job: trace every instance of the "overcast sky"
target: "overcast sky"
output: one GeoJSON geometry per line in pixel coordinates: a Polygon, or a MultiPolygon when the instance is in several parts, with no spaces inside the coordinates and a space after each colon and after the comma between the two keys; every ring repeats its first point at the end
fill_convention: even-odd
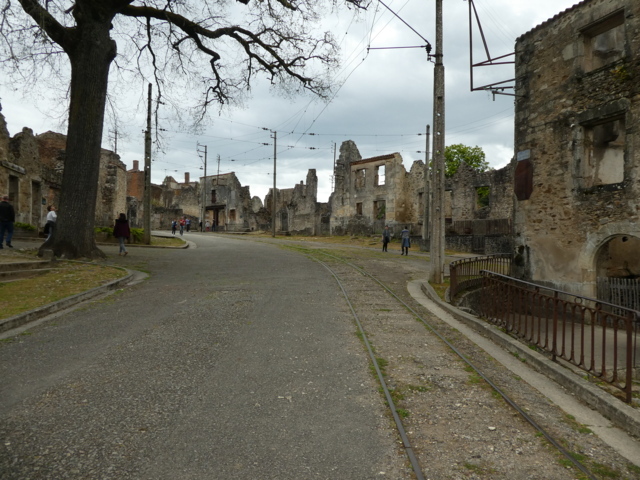
{"type": "MultiPolygon", "coordinates": [[[[158,126],[166,130],[164,151],[154,151],[151,182],[160,184],[167,174],[182,182],[187,171],[193,181],[202,175],[203,159],[197,155],[197,143],[207,146],[207,175],[218,174],[218,155],[220,173],[235,172],[242,184],[250,186],[252,196],[264,197],[273,184],[273,143],[271,131],[277,131],[277,188],[289,188],[306,179],[308,169],[316,168],[319,182],[318,201],[327,201],[331,192],[335,144],[338,153],[342,141],[354,140],[363,158],[399,152],[408,171],[415,160],[424,160],[426,126],[432,123],[433,65],[423,48],[378,49],[384,47],[423,46],[425,37],[435,48],[435,0],[385,0],[385,4],[402,17],[406,25],[381,4],[374,1],[369,11],[354,22],[348,14],[332,25],[333,34],[341,41],[342,66],[335,78],[337,93],[328,104],[304,97],[291,100],[272,95],[265,82],[254,85],[252,96],[244,108],[224,112],[200,135],[179,133],[169,117],[161,118],[158,126]]],[[[463,0],[444,0],[444,58],[446,82],[446,145],[459,143],[483,147],[492,168],[503,167],[513,156],[513,97],[470,91],[468,2],[463,0]]],[[[534,27],[575,4],[579,0],[474,0],[491,55],[495,57],[513,52],[516,38],[534,27]]],[[[0,87],[0,96],[10,135],[15,135],[25,126],[32,128],[36,134],[51,130],[66,134],[66,128],[42,113],[47,111],[47,92],[26,99],[0,87]]],[[[146,106],[141,104],[137,114],[120,123],[117,151],[129,169],[137,159],[143,164],[144,152],[143,131],[146,125],[146,106]]],[[[485,67],[475,73],[475,87],[513,78],[513,66],[505,67],[485,67]]],[[[474,38],[474,63],[487,59],[478,34],[474,38]]],[[[113,131],[105,124],[104,148],[114,149],[113,131]]]]}

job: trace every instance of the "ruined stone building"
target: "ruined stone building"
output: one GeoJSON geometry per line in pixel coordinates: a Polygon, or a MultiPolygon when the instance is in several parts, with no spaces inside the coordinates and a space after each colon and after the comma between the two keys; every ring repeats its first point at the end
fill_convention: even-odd
{"type": "Polygon", "coordinates": [[[424,204],[424,163],[420,161],[414,162],[408,175],[402,161],[402,157],[398,153],[363,159],[353,141],[344,141],[340,148],[340,154],[334,168],[335,187],[329,201],[331,210],[330,229],[332,235],[380,233],[386,224],[397,234],[407,225],[414,235],[420,235],[423,220],[424,204]]]}
{"type": "MultiPolygon", "coordinates": [[[[58,203],[62,179],[66,147],[66,135],[49,132],[34,136],[32,129],[26,128],[12,138],[7,130],[5,118],[0,113],[0,192],[7,192],[16,211],[16,221],[33,225],[39,228],[43,226],[47,211],[47,205],[58,203]]],[[[96,226],[111,226],[120,212],[126,212],[126,174],[125,167],[118,155],[106,149],[101,149],[99,187],[96,200],[96,226]]]]}
{"type": "Polygon", "coordinates": [[[218,231],[225,231],[234,232],[255,230],[259,229],[254,207],[262,208],[261,202],[257,197],[252,199],[249,186],[242,186],[234,172],[219,174],[200,178],[201,183],[204,187],[205,219],[218,231]]]}
{"type": "Polygon", "coordinates": [[[573,292],[596,296],[598,279],[634,279],[640,276],[640,185],[639,181],[640,153],[638,123],[640,112],[640,3],[636,0],[586,0],[559,14],[520,37],[516,43],[516,74],[515,147],[517,155],[514,190],[517,199],[514,220],[517,274],[525,278],[573,292]]]}
{"type": "Polygon", "coordinates": [[[445,238],[447,249],[464,252],[471,252],[480,254],[509,253],[513,251],[512,232],[512,220],[514,208],[513,175],[515,165],[512,163],[500,169],[481,172],[470,167],[462,161],[457,171],[452,177],[445,179],[445,223],[446,227],[445,238]]]}
{"type": "MultiPolygon", "coordinates": [[[[289,189],[277,189],[275,223],[276,221],[276,231],[302,235],[330,235],[329,227],[330,215],[328,203],[322,203],[317,201],[318,178],[315,169],[310,169],[307,174],[306,183],[302,181],[289,189]]],[[[265,208],[270,214],[273,208],[273,189],[271,189],[265,198],[265,208]]]]}

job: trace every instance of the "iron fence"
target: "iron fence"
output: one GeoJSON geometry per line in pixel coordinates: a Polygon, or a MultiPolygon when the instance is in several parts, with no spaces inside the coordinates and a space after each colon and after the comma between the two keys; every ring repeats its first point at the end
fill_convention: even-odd
{"type": "Polygon", "coordinates": [[[487,270],[508,275],[511,273],[512,259],[511,254],[496,254],[486,256],[474,257],[456,261],[450,264],[450,297],[453,299],[459,292],[479,287],[482,285],[482,281],[481,270],[487,270]]]}
{"type": "Polygon", "coordinates": [[[626,402],[631,403],[633,370],[637,367],[638,351],[637,336],[639,327],[640,312],[609,303],[556,290],[488,271],[481,271],[483,294],[479,307],[480,316],[504,329],[509,333],[551,354],[554,360],[560,358],[622,391],[626,402]]]}

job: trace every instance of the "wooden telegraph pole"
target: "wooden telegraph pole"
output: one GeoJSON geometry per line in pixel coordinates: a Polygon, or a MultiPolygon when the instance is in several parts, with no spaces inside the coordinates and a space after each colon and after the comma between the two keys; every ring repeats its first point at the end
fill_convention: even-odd
{"type": "Polygon", "coordinates": [[[444,279],[444,161],[445,139],[445,83],[443,59],[443,35],[442,0],[436,0],[436,45],[434,75],[434,102],[433,123],[434,127],[433,144],[433,166],[431,170],[432,179],[431,183],[432,191],[431,211],[430,218],[431,223],[430,242],[430,281],[434,283],[442,283],[444,279]]]}
{"type": "Polygon", "coordinates": [[[151,238],[151,198],[151,106],[152,84],[149,82],[148,89],[148,106],[147,127],[145,133],[145,163],[144,170],[145,174],[144,179],[144,197],[143,201],[144,205],[143,234],[143,243],[149,246],[151,238]]]}
{"type": "Polygon", "coordinates": [[[274,155],[273,178],[273,187],[272,210],[272,237],[275,238],[276,234],[276,196],[277,198],[276,189],[276,166],[277,136],[277,132],[273,130],[274,150],[274,155]]]}

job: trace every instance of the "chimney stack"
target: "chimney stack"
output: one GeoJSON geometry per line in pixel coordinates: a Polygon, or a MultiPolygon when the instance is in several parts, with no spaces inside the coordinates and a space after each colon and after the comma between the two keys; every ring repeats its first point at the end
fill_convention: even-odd
{"type": "Polygon", "coordinates": [[[190,181],[190,176],[189,172],[185,172],[185,184],[188,184],[190,181]]]}
{"type": "Polygon", "coordinates": [[[134,160],[133,163],[133,169],[134,171],[138,171],[139,169],[139,162],[138,160],[134,160]]]}

